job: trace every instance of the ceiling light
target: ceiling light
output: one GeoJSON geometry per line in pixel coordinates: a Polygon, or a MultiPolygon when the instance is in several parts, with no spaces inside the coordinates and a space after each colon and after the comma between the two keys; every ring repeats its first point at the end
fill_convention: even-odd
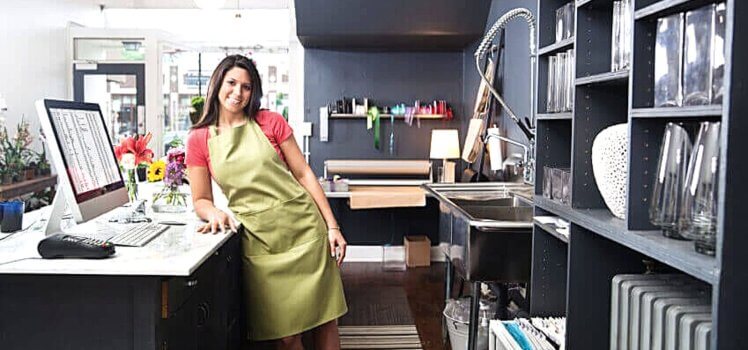
{"type": "Polygon", "coordinates": [[[214,10],[222,8],[225,2],[225,0],[193,0],[195,4],[198,8],[209,10],[214,10]]]}

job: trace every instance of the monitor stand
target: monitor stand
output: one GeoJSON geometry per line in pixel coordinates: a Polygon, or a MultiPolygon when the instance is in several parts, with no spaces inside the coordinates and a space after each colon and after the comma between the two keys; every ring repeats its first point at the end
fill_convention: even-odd
{"type": "MultiPolygon", "coordinates": [[[[52,202],[51,208],[44,231],[46,236],[63,231],[61,223],[67,212],[67,201],[63,191],[58,190],[56,193],[52,202]]],[[[140,200],[124,205],[128,208],[116,208],[115,210],[125,210],[117,213],[110,218],[110,222],[125,223],[130,223],[149,222],[152,220],[146,216],[145,209],[145,204],[146,200],[140,200]]],[[[84,220],[76,219],[77,224],[84,220]]],[[[76,216],[71,213],[73,218],[76,216]]]]}
{"type": "Polygon", "coordinates": [[[65,197],[62,190],[57,190],[53,199],[51,206],[51,211],[50,211],[44,231],[46,236],[48,236],[62,231],[61,224],[62,220],[67,208],[65,197]]]}

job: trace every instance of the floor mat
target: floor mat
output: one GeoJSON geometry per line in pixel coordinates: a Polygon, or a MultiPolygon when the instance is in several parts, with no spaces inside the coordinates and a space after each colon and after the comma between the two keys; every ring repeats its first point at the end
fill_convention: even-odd
{"type": "Polygon", "coordinates": [[[415,325],[376,325],[374,326],[339,326],[341,345],[341,349],[422,349],[420,339],[415,325]]]}
{"type": "Polygon", "coordinates": [[[341,326],[388,325],[406,325],[415,324],[410,312],[410,309],[407,297],[402,287],[380,287],[376,288],[364,287],[356,287],[352,288],[346,288],[346,297],[348,304],[349,312],[341,318],[339,323],[341,326]]]}

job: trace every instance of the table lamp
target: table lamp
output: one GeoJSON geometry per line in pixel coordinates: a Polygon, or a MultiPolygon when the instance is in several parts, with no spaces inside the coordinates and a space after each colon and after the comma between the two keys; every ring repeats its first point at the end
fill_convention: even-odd
{"type": "Polygon", "coordinates": [[[442,169],[439,175],[438,182],[443,182],[450,183],[454,182],[454,163],[446,161],[449,159],[455,159],[460,157],[459,138],[457,129],[434,129],[431,136],[430,159],[443,159],[443,164],[442,169]]]}

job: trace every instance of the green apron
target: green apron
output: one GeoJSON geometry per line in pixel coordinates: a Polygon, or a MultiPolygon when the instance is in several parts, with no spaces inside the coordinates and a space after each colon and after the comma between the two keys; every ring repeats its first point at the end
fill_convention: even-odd
{"type": "Polygon", "coordinates": [[[336,319],[346,313],[347,309],[339,269],[330,253],[326,224],[313,199],[292,175],[256,122],[250,121],[244,125],[227,130],[218,135],[214,126],[210,126],[208,145],[214,177],[229,201],[229,207],[245,228],[241,238],[248,338],[254,340],[276,339],[297,334],[336,319]]]}

